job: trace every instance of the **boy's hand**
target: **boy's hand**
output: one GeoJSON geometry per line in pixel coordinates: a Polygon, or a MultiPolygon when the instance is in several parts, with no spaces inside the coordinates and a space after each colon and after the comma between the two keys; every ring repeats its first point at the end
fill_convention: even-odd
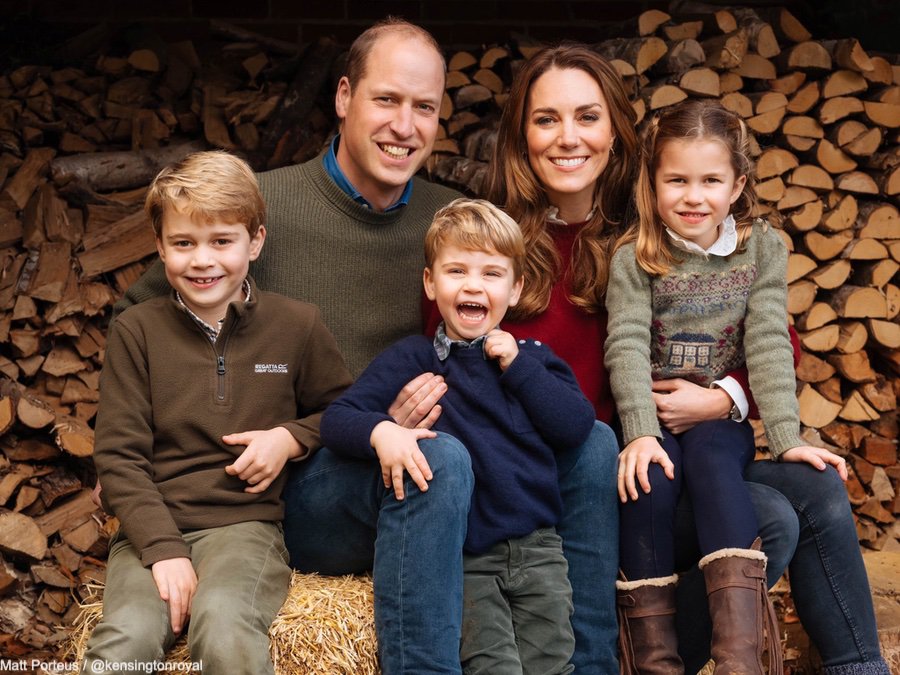
{"type": "Polygon", "coordinates": [[[506,370],[519,353],[518,345],[514,337],[509,333],[496,328],[488,332],[485,342],[485,352],[489,358],[497,359],[502,371],[506,370]]]}
{"type": "Polygon", "coordinates": [[[168,603],[172,629],[174,634],[178,635],[184,627],[191,612],[192,601],[197,588],[197,578],[190,559],[181,557],[158,561],[151,566],[151,571],[161,599],[168,603]]]}
{"type": "Polygon", "coordinates": [[[619,455],[619,466],[617,475],[618,491],[621,502],[626,503],[629,497],[633,500],[639,498],[635,482],[635,476],[644,492],[649,493],[651,488],[648,476],[649,463],[657,463],[661,465],[666,475],[670,480],[674,479],[674,465],[660,444],[657,438],[650,436],[642,436],[631,441],[619,455]]]}
{"type": "Polygon", "coordinates": [[[233,463],[225,468],[226,473],[234,475],[247,482],[251,486],[244,489],[249,493],[260,493],[266,490],[278,476],[288,460],[293,457],[299,457],[302,449],[299,443],[284,426],[266,430],[257,430],[230,434],[222,437],[223,442],[229,445],[246,445],[245,449],[233,463]]]}
{"type": "Polygon", "coordinates": [[[782,461],[797,462],[806,462],[821,471],[825,470],[829,464],[834,466],[842,480],[846,481],[848,478],[848,473],[846,463],[844,459],[836,454],[825,449],[812,446],[798,446],[785,451],[781,456],[782,461]]]}
{"type": "Polygon", "coordinates": [[[442,377],[431,373],[423,373],[407,383],[399,393],[387,412],[399,426],[410,428],[419,428],[430,429],[441,414],[441,406],[437,403],[447,390],[447,386],[442,377]]]}
{"type": "Polygon", "coordinates": [[[436,433],[427,429],[408,429],[389,421],[383,421],[374,427],[370,436],[370,443],[375,450],[380,462],[383,481],[385,488],[390,489],[392,485],[397,500],[404,500],[403,477],[404,471],[408,473],[412,479],[422,492],[428,491],[427,481],[432,479],[433,475],[425,457],[419,448],[417,440],[436,437],[436,433]]]}

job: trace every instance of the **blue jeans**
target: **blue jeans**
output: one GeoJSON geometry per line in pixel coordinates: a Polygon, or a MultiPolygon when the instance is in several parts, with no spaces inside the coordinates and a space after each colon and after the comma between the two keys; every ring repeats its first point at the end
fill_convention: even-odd
{"type": "MultiPolygon", "coordinates": [[[[821,473],[806,464],[760,461],[749,464],[745,475],[759,523],[763,547],[768,557],[767,570],[768,582],[771,587],[789,565],[793,599],[803,626],[816,646],[830,675],[859,674],[886,675],[890,672],[881,656],[868,582],[845,489],[833,468],[821,473]]],[[[695,566],[682,574],[677,591],[679,651],[684,661],[686,672],[696,672],[708,661],[711,630],[703,577],[695,566]]],[[[679,504],[677,528],[682,546],[676,553],[676,569],[688,569],[699,556],[695,533],[691,539],[692,525],[690,503],[679,504]]]]}
{"type": "Polygon", "coordinates": [[[374,454],[371,461],[343,458],[323,447],[307,461],[292,464],[285,492],[285,541],[290,553],[292,566],[302,571],[338,575],[373,570],[376,630],[382,672],[386,675],[440,673],[460,674],[459,648],[462,605],[462,547],[465,539],[468,513],[474,481],[468,451],[454,438],[443,433],[436,438],[418,442],[434,474],[427,492],[422,493],[406,474],[404,489],[407,498],[399,502],[383,484],[380,468],[374,454]]]}
{"type": "Polygon", "coordinates": [[[614,432],[605,424],[597,421],[588,439],[582,446],[557,453],[559,480],[564,512],[556,530],[562,536],[564,553],[569,566],[569,579],[572,587],[574,610],[572,624],[575,635],[575,651],[572,662],[578,675],[606,675],[619,672],[617,649],[618,626],[615,610],[615,581],[618,570],[619,541],[616,472],[619,447],[614,432]]]}

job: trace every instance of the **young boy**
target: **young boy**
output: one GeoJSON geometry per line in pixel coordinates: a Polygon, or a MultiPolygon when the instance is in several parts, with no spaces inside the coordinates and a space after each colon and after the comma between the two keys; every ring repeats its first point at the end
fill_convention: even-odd
{"type": "Polygon", "coordinates": [[[336,345],[314,306],[258,290],[247,274],[249,262],[257,258],[265,238],[265,208],[253,171],[239,158],[219,151],[196,153],[161,172],[150,186],[145,205],[173,294],[129,307],[111,326],[102,378],[94,457],[106,509],[120,520],[120,530],[110,543],[103,618],[88,643],[82,673],[120,672],[141,663],[159,661],[187,624],[191,659],[202,663],[203,673],[273,673],[267,630],[286,596],[290,574],[281,528],[283,468],[288,460],[303,459],[320,447],[319,422],[323,411],[352,381],[336,345]]]}
{"type": "Polygon", "coordinates": [[[594,412],[567,365],[538,341],[518,341],[497,327],[509,307],[517,302],[523,286],[524,244],[517,223],[486,201],[458,199],[437,212],[425,240],[424,288],[429,299],[435,301],[443,319],[433,340],[420,336],[407,337],[380,354],[342,397],[330,406],[322,419],[323,442],[333,451],[354,457],[379,460],[385,489],[402,501],[409,489],[427,490],[432,473],[416,441],[437,435],[432,431],[399,427],[385,412],[399,389],[421,372],[443,375],[448,386],[434,430],[454,435],[470,452],[475,483],[465,544],[461,658],[465,672],[527,672],[570,673],[574,639],[570,623],[571,595],[560,539],[554,530],[561,508],[554,449],[584,443],[594,423],[594,412]]]}

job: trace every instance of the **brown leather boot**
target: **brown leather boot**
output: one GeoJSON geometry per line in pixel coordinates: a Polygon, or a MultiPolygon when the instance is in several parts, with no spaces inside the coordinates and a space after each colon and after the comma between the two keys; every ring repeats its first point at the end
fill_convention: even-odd
{"type": "Polygon", "coordinates": [[[619,623],[620,674],[625,675],[683,675],[684,667],[677,650],[677,637],[675,627],[675,589],[678,575],[633,581],[617,581],[617,611],[619,623]]]}
{"type": "Polygon", "coordinates": [[[760,551],[761,541],[757,537],[750,549],[723,549],[712,553],[701,559],[699,566],[704,575],[713,627],[711,650],[716,675],[760,675],[764,674],[763,655],[768,641],[770,675],[779,675],[783,672],[781,646],[775,613],[767,594],[766,579],[766,555],[760,551]]]}

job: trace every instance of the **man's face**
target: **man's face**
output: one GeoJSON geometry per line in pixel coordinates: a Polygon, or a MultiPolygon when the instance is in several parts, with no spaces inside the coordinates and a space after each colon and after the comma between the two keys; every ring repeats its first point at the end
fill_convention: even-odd
{"type": "Polygon", "coordinates": [[[336,96],[336,113],[343,123],[337,157],[339,166],[356,189],[378,210],[383,210],[395,203],[402,194],[406,184],[422,165],[431,152],[439,124],[439,110],[444,88],[444,75],[442,59],[434,49],[419,39],[401,34],[388,34],[377,41],[368,56],[364,75],[352,90],[346,76],[340,80],[336,96]]]}

